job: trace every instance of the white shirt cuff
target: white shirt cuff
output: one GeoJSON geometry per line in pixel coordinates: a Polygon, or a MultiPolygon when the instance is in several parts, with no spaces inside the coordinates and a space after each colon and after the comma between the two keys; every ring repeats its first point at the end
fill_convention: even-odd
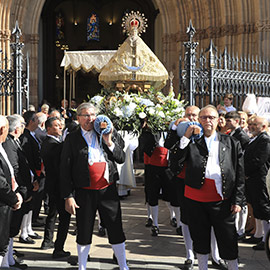
{"type": "Polygon", "coordinates": [[[113,151],[115,147],[115,145],[113,141],[112,144],[110,147],[108,147],[111,152],[113,152],[113,151]]]}
{"type": "Polygon", "coordinates": [[[179,147],[180,149],[184,149],[189,144],[190,140],[190,139],[184,136],[180,139],[179,147]]]}
{"type": "Polygon", "coordinates": [[[175,130],[174,131],[178,128],[177,127],[174,123],[171,128],[171,130],[175,130]]]}

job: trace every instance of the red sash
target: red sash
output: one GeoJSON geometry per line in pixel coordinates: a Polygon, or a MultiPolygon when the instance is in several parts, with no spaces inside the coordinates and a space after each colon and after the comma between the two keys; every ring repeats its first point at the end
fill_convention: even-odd
{"type": "Polygon", "coordinates": [[[89,166],[90,182],[90,187],[84,187],[84,189],[96,190],[100,190],[105,188],[109,186],[109,184],[105,178],[104,177],[105,170],[106,164],[105,162],[96,162],[92,165],[87,165],[89,166]]]}
{"type": "Polygon", "coordinates": [[[206,178],[204,183],[200,189],[196,189],[188,186],[186,184],[185,189],[185,191],[184,196],[190,199],[201,202],[215,202],[220,201],[223,199],[222,198],[217,192],[215,184],[215,180],[206,178]]]}
{"type": "Polygon", "coordinates": [[[40,170],[36,170],[36,173],[38,177],[40,177],[41,173],[44,168],[44,165],[42,161],[41,164],[41,169],[40,170]]]}
{"type": "MultiPolygon", "coordinates": [[[[166,167],[168,166],[168,162],[167,157],[168,149],[163,147],[156,147],[151,156],[150,158],[148,155],[144,154],[144,158],[146,156],[147,158],[148,164],[160,167],[166,167]]],[[[145,161],[144,163],[146,164],[145,161]]]]}
{"type": "Polygon", "coordinates": [[[145,165],[149,165],[150,161],[150,157],[148,155],[144,153],[144,163],[145,165]]]}

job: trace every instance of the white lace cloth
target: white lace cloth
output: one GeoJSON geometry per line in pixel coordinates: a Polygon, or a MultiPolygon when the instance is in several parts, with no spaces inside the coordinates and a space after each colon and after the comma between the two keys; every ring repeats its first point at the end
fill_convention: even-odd
{"type": "Polygon", "coordinates": [[[71,68],[76,71],[82,69],[87,72],[88,72],[94,69],[98,72],[100,73],[102,69],[109,61],[116,52],[116,50],[104,50],[100,51],[66,51],[63,58],[61,63],[61,67],[64,67],[65,69],[66,70],[71,68]]]}

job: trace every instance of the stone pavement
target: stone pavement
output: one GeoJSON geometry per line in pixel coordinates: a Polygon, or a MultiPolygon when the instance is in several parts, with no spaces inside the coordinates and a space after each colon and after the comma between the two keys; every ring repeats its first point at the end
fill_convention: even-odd
{"type": "MultiPolygon", "coordinates": [[[[143,186],[140,182],[136,188],[131,190],[130,196],[121,201],[123,217],[123,224],[127,239],[126,244],[127,257],[129,264],[131,270],[143,269],[154,270],[181,269],[185,260],[185,250],[182,236],[176,235],[175,228],[171,227],[169,223],[169,212],[164,202],[160,201],[159,219],[160,229],[160,233],[157,238],[150,235],[150,229],[145,227],[146,215],[146,209],[144,203],[144,197],[143,186]]],[[[77,266],[72,266],[66,262],[66,259],[52,259],[52,249],[44,251],[40,249],[42,240],[36,240],[36,244],[32,245],[22,244],[18,242],[18,238],[14,238],[14,248],[19,251],[25,253],[24,262],[28,265],[30,270],[77,269],[77,266]]],[[[93,239],[93,243],[90,252],[91,260],[87,265],[88,269],[99,270],[107,270],[120,269],[112,262],[112,250],[107,240],[107,237],[101,237],[97,236],[97,225],[93,239]]],[[[251,245],[239,243],[240,259],[240,265],[239,269],[251,270],[259,270],[270,269],[270,264],[264,251],[254,251],[251,247],[251,245]]],[[[69,234],[65,247],[74,257],[77,254],[75,240],[75,236],[69,234]]],[[[74,217],[72,217],[70,232],[74,231],[74,217]]],[[[43,235],[42,228],[35,228],[37,233],[43,235]]],[[[209,269],[215,269],[211,267],[211,262],[209,259],[209,269]]],[[[194,270],[198,269],[196,260],[194,270]]]]}

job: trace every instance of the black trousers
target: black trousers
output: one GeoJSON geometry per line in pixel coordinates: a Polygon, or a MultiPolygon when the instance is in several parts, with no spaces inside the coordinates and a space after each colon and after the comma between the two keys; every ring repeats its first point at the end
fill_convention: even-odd
{"type": "Polygon", "coordinates": [[[158,201],[160,197],[160,189],[162,193],[161,198],[165,201],[170,201],[170,191],[171,193],[170,186],[170,182],[165,171],[167,167],[162,167],[150,165],[147,165],[147,174],[145,178],[145,187],[146,197],[148,202],[150,206],[156,206],[158,205],[158,201]]]}
{"type": "Polygon", "coordinates": [[[175,207],[180,207],[181,213],[181,222],[187,225],[188,223],[188,215],[186,203],[186,198],[184,197],[185,185],[184,180],[185,179],[174,176],[171,181],[171,185],[170,200],[171,205],[175,207]]]}
{"type": "Polygon", "coordinates": [[[120,203],[115,182],[113,184],[104,189],[100,190],[95,190],[79,189],[75,190],[75,200],[79,206],[76,210],[77,236],[77,243],[81,245],[87,245],[92,243],[92,236],[96,214],[97,209],[100,215],[101,221],[104,225],[107,230],[110,244],[119,244],[124,242],[126,238],[125,237],[122,226],[122,219],[120,203]]]}
{"type": "Polygon", "coordinates": [[[189,215],[188,224],[191,236],[193,243],[194,251],[201,254],[206,254],[210,253],[211,249],[211,226],[213,226],[215,234],[220,255],[222,259],[228,260],[232,260],[237,259],[238,255],[238,250],[237,235],[235,225],[235,219],[230,210],[231,206],[230,200],[226,200],[217,202],[200,202],[188,199],[186,199],[187,204],[187,208],[189,215]]]}
{"type": "Polygon", "coordinates": [[[33,193],[33,199],[32,197],[33,205],[33,212],[32,221],[35,222],[36,222],[39,216],[41,207],[42,205],[42,200],[44,199],[45,189],[45,177],[41,177],[39,183],[39,189],[38,191],[33,193]]]}
{"type": "Polygon", "coordinates": [[[59,221],[56,240],[54,245],[56,250],[60,251],[64,249],[64,245],[67,237],[70,221],[70,214],[66,211],[65,210],[65,201],[60,196],[60,194],[57,194],[53,192],[49,192],[51,193],[48,193],[49,197],[49,212],[46,221],[44,232],[44,242],[48,242],[48,243],[52,242],[55,226],[56,219],[58,214],[59,221]]]}
{"type": "Polygon", "coordinates": [[[9,244],[9,238],[10,224],[12,213],[12,211],[10,207],[6,205],[4,206],[0,206],[0,256],[5,256],[6,251],[7,253],[7,248],[9,244]]]}

